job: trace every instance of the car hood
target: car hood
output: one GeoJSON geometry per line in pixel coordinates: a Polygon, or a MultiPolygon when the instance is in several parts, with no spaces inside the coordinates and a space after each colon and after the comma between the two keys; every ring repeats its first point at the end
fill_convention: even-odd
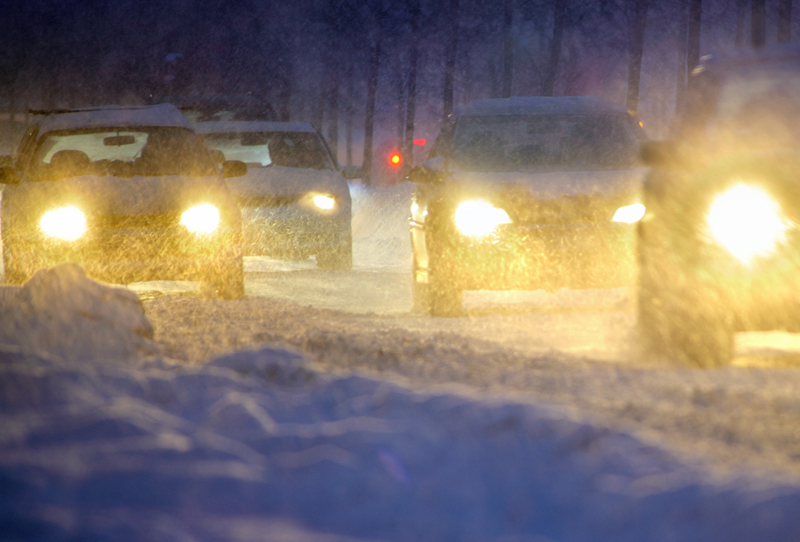
{"type": "Polygon", "coordinates": [[[229,188],[237,201],[255,200],[273,197],[278,198],[296,198],[301,197],[310,192],[327,193],[336,196],[343,201],[349,203],[350,199],[349,187],[340,172],[335,171],[285,167],[273,165],[268,167],[260,168],[250,168],[245,176],[226,179],[229,188]]]}
{"type": "Polygon", "coordinates": [[[534,172],[494,172],[486,173],[455,171],[451,172],[449,179],[477,191],[502,191],[510,189],[524,190],[536,199],[547,200],[575,196],[594,196],[606,199],[611,199],[637,192],[641,185],[647,168],[632,168],[617,170],[549,171],[545,170],[534,172]]]}
{"type": "Polygon", "coordinates": [[[151,177],[136,176],[130,178],[98,176],[83,176],[54,181],[28,182],[7,187],[4,195],[5,203],[12,206],[14,210],[32,217],[38,217],[40,213],[59,206],[74,205],[90,216],[148,216],[180,213],[192,206],[201,203],[211,203],[217,206],[223,214],[237,209],[225,185],[216,177],[185,177],[181,176],[151,177]]]}
{"type": "Polygon", "coordinates": [[[456,185],[461,198],[479,197],[484,198],[505,209],[516,222],[535,224],[602,223],[610,221],[617,208],[640,200],[640,194],[645,168],[634,168],[622,170],[565,171],[547,171],[532,173],[520,173],[514,172],[492,173],[452,172],[447,181],[456,185]]]}

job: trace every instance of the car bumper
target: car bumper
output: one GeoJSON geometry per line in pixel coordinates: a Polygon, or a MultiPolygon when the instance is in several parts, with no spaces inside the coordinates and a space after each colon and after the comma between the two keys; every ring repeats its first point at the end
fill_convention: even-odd
{"type": "Polygon", "coordinates": [[[244,255],[256,255],[303,257],[317,254],[334,243],[350,241],[350,212],[341,211],[333,215],[323,215],[308,210],[288,207],[242,207],[244,255]]]}
{"type": "Polygon", "coordinates": [[[3,241],[9,245],[11,257],[17,259],[15,265],[27,274],[62,263],[73,262],[82,266],[90,276],[104,281],[126,283],[149,280],[205,280],[214,276],[221,266],[241,261],[240,233],[233,229],[220,231],[208,236],[198,236],[188,233],[181,227],[171,228],[122,228],[90,230],[78,240],[71,242],[45,238],[39,233],[11,236],[3,241]]]}
{"type": "Polygon", "coordinates": [[[457,240],[453,254],[456,260],[453,270],[453,278],[463,290],[541,289],[555,291],[561,288],[594,288],[627,286],[636,281],[635,227],[631,225],[611,223],[602,225],[590,224],[564,225],[536,225],[528,226],[510,225],[501,229],[492,237],[478,241],[463,237],[457,240]]]}

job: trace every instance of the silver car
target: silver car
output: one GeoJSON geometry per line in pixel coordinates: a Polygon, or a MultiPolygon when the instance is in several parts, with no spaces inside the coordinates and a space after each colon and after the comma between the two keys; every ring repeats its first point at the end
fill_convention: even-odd
{"type": "Polygon", "coordinates": [[[227,182],[242,212],[245,255],[264,255],[286,258],[306,258],[314,254],[319,268],[337,270],[352,268],[351,201],[348,185],[323,139],[310,124],[301,122],[230,121],[196,123],[194,127],[214,157],[221,162],[228,160],[243,161],[248,167],[247,174],[227,182]]]}

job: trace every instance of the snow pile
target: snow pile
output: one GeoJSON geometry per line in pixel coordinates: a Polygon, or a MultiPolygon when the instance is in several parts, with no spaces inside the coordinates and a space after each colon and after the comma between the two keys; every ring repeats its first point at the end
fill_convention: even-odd
{"type": "Polygon", "coordinates": [[[107,286],[87,278],[82,268],[74,264],[63,264],[50,269],[40,270],[20,288],[4,287],[0,296],[0,344],[16,346],[24,350],[39,350],[66,360],[92,359],[115,360],[135,359],[143,355],[156,353],[156,348],[152,342],[153,328],[145,316],[140,300],[135,293],[124,288],[107,286]]]}
{"type": "Polygon", "coordinates": [[[552,410],[500,400],[482,400],[452,393],[416,393],[390,383],[358,376],[333,377],[315,371],[300,355],[283,349],[266,348],[227,355],[200,367],[180,367],[158,360],[120,364],[56,361],[0,349],[0,530],[6,539],[75,540],[335,540],[592,541],[797,540],[800,536],[800,491],[794,487],[758,489],[742,481],[716,483],[628,435],[573,421],[552,410]]]}

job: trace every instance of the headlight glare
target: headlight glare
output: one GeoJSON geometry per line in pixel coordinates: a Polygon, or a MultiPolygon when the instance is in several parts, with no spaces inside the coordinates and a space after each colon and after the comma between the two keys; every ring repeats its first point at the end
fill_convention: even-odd
{"type": "Polygon", "coordinates": [[[636,223],[644,217],[646,209],[645,206],[640,203],[635,203],[630,205],[621,207],[617,209],[612,220],[613,222],[617,222],[631,224],[636,223]]]}
{"type": "Polygon", "coordinates": [[[455,218],[456,227],[465,235],[472,237],[483,237],[488,235],[494,231],[499,225],[511,223],[511,221],[506,211],[495,207],[486,201],[480,200],[474,200],[461,203],[456,209],[455,218]]]}
{"type": "Polygon", "coordinates": [[[786,240],[786,232],[792,225],[782,213],[780,204],[762,189],[742,183],[730,188],[715,198],[710,206],[707,219],[709,231],[712,238],[728,250],[731,254],[747,265],[757,256],[768,256],[775,251],[776,247],[786,240]]]}
{"type": "Polygon", "coordinates": [[[331,196],[322,194],[317,194],[312,197],[312,201],[317,208],[323,210],[328,211],[334,209],[336,203],[335,199],[331,196]]]}
{"type": "Polygon", "coordinates": [[[40,223],[40,228],[46,235],[67,241],[74,241],[80,238],[86,232],[86,218],[83,212],[74,206],[69,206],[52,210],[45,213],[42,217],[40,223]]]}
{"type": "Polygon", "coordinates": [[[192,207],[183,213],[181,219],[181,224],[185,226],[190,232],[197,234],[211,234],[218,228],[220,220],[219,212],[217,208],[210,204],[202,204],[192,207]]]}

